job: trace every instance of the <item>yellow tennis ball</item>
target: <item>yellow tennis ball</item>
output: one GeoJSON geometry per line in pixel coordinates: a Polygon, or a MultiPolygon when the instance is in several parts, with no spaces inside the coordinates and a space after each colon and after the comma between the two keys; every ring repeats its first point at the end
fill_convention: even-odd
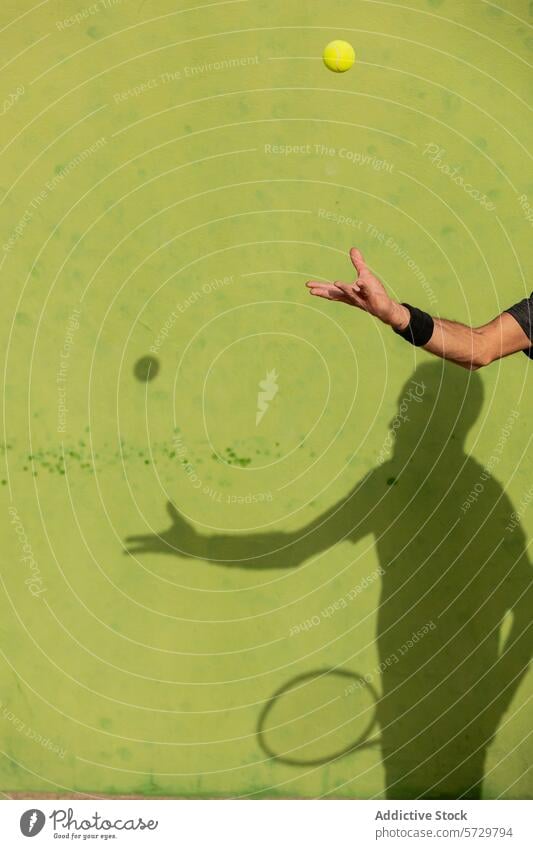
{"type": "Polygon", "coordinates": [[[334,40],[327,44],[323,53],[323,60],[327,68],[338,73],[344,72],[350,69],[353,65],[355,61],[355,52],[351,44],[345,41],[339,40],[334,40]]]}

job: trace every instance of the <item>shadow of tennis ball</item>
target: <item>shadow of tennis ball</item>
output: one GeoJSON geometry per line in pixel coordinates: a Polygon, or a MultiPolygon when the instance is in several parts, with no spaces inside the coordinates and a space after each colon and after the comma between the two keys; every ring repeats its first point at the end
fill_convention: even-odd
{"type": "Polygon", "coordinates": [[[134,375],[138,381],[146,383],[154,379],[160,370],[160,364],[157,358],[149,356],[145,356],[136,361],[134,368],[134,375]]]}
{"type": "Polygon", "coordinates": [[[323,764],[359,749],[374,745],[378,742],[375,738],[377,693],[359,674],[342,670],[326,668],[309,672],[292,679],[275,693],[265,705],[259,718],[257,733],[260,745],[267,755],[285,764],[297,766],[307,766],[323,764]]]}

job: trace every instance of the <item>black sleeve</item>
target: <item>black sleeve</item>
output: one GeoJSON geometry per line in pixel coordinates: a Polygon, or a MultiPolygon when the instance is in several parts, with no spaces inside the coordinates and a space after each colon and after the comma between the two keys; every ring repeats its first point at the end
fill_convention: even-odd
{"type": "MultiPolygon", "coordinates": [[[[524,299],[505,311],[511,315],[518,323],[533,344],[533,292],[530,297],[524,299]]],[[[533,346],[523,352],[531,358],[533,358],[533,346]]]]}

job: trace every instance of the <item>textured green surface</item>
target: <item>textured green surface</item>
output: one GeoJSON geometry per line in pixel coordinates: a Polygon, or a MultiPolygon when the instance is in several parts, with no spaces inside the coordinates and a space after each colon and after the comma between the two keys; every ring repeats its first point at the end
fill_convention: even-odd
{"type": "Polygon", "coordinates": [[[6,791],[226,795],[377,797],[469,794],[484,771],[483,796],[531,797],[527,659],[529,561],[522,552],[532,532],[529,361],[519,354],[474,377],[432,361],[356,311],[310,299],[303,285],[307,278],[350,279],[348,248],[355,243],[395,295],[441,315],[481,323],[531,291],[524,274],[531,235],[523,194],[533,203],[528,132],[532,34],[531,4],[523,0],[412,0],[408,3],[353,0],[210,3],[127,0],[95,4],[3,0],[0,16],[3,109],[0,195],[5,463],[2,476],[3,545],[0,626],[0,787],[6,791]],[[369,716],[369,691],[352,674],[367,675],[380,700],[381,743],[330,761],[357,738],[369,716]],[[334,37],[352,42],[358,59],[345,75],[330,74],[321,63],[322,46],[334,37]],[[155,347],[160,370],[145,383],[138,361],[155,347]],[[259,383],[277,385],[262,419],[256,424],[259,383]],[[404,400],[416,367],[424,398],[404,400]],[[388,432],[403,399],[403,416],[394,450],[388,432]],[[128,556],[125,539],[133,534],[147,537],[128,556]],[[400,652],[414,632],[427,628],[415,646],[400,652]]]}

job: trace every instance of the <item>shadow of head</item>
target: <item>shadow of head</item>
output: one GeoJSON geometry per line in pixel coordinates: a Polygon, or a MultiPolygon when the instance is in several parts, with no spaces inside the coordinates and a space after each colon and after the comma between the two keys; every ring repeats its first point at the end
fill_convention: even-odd
{"type": "Polygon", "coordinates": [[[464,443],[466,436],[481,414],[484,396],[483,384],[479,374],[442,362],[431,362],[419,366],[403,386],[398,397],[397,410],[390,423],[390,428],[394,436],[396,455],[432,453],[437,447],[441,450],[458,450],[464,443]]]}

